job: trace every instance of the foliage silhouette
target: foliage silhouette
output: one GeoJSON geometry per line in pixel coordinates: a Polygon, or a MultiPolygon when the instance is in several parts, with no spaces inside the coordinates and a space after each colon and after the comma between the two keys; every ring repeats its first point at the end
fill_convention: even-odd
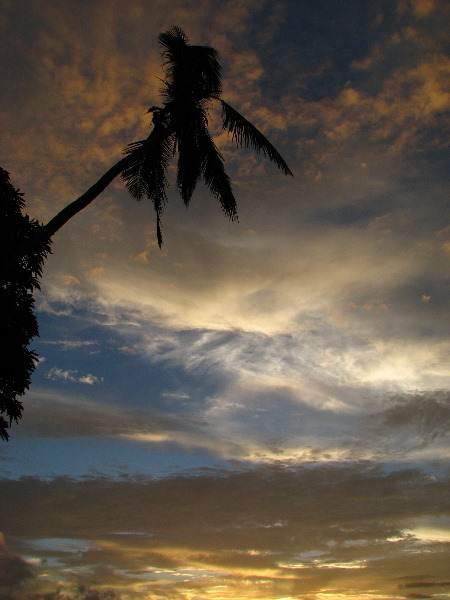
{"type": "Polygon", "coordinates": [[[0,273],[0,335],[5,352],[2,361],[0,371],[0,437],[6,441],[9,437],[7,430],[13,421],[17,422],[21,416],[23,407],[17,396],[21,396],[29,386],[31,375],[34,370],[37,359],[36,353],[27,347],[32,338],[38,334],[38,323],[33,312],[34,304],[33,291],[39,288],[39,278],[42,273],[43,262],[50,251],[50,241],[44,242],[34,251],[24,256],[18,250],[22,244],[40,233],[42,226],[22,213],[24,205],[23,195],[11,185],[9,178],[9,173],[0,168],[0,253],[3,263],[0,273]]]}
{"type": "Polygon", "coordinates": [[[229,178],[225,171],[223,160],[208,130],[207,106],[212,101],[221,102],[223,113],[223,127],[239,145],[249,146],[268,157],[283,173],[292,175],[286,163],[277,151],[259,131],[220,97],[222,90],[221,71],[217,51],[210,47],[189,45],[187,38],[181,29],[175,27],[159,35],[159,41],[163,49],[162,55],[165,60],[166,74],[162,89],[164,102],[162,107],[152,107],[154,130],[148,138],[129,145],[126,151],[131,158],[131,164],[123,171],[122,176],[132,196],[139,200],[145,195],[152,200],[157,216],[157,228],[158,244],[162,244],[160,216],[166,200],[167,168],[173,155],[178,151],[177,187],[185,204],[189,204],[198,180],[202,178],[213,195],[217,197],[225,214],[232,220],[237,220],[237,209],[229,178]]]}
{"type": "MultiPolygon", "coordinates": [[[[28,387],[37,356],[26,348],[31,338],[39,333],[33,311],[32,291],[38,287],[37,278],[41,275],[42,263],[49,250],[50,239],[67,222],[96,198],[120,174],[133,198],[141,200],[145,195],[153,204],[156,213],[158,245],[162,246],[161,215],[167,200],[167,170],[173,156],[178,153],[177,187],[185,204],[189,204],[197,183],[201,178],[220,203],[223,211],[231,220],[237,220],[237,208],[229,177],[225,171],[223,158],[209,133],[207,109],[211,102],[218,102],[222,109],[222,127],[240,147],[249,147],[264,155],[286,175],[292,174],[284,159],[259,130],[221,98],[222,88],[221,68],[216,50],[208,46],[190,45],[186,36],[180,28],[174,27],[158,36],[166,69],[162,87],[163,106],[152,106],[148,111],[152,116],[153,128],[147,138],[129,144],[124,151],[125,156],[109,169],[95,184],[76,200],[68,205],[44,226],[18,213],[7,228],[18,228],[1,242],[5,245],[3,255],[8,255],[3,303],[10,302],[14,309],[9,317],[5,311],[7,305],[2,306],[2,324],[11,346],[18,349],[16,362],[11,362],[9,375],[2,364],[0,377],[2,400],[1,411],[6,413],[9,423],[2,418],[0,436],[8,440],[6,428],[21,417],[22,405],[14,396],[23,394],[28,387]],[[15,330],[13,313],[23,323],[15,330]]],[[[16,205],[21,194],[15,191],[16,205]]]]}

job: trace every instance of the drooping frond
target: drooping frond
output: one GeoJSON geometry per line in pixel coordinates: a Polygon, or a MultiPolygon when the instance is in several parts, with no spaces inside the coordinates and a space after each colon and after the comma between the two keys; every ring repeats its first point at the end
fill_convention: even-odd
{"type": "Polygon", "coordinates": [[[169,163],[173,155],[173,135],[166,136],[154,136],[151,134],[147,139],[138,141],[130,144],[125,148],[124,153],[132,155],[133,161],[122,173],[122,178],[125,182],[126,186],[130,193],[135,199],[140,200],[145,196],[155,201],[160,197],[165,197],[165,189],[168,184],[166,177],[166,171],[169,163]]]}
{"type": "Polygon", "coordinates": [[[199,137],[207,126],[207,121],[206,116],[201,107],[196,107],[191,113],[189,121],[185,123],[176,134],[176,149],[178,152],[177,187],[186,206],[188,205],[196,186],[198,180],[202,174],[201,164],[202,164],[201,154],[199,149],[200,141],[199,137]]]}
{"type": "Polygon", "coordinates": [[[213,95],[220,95],[222,90],[221,66],[218,60],[218,52],[213,48],[206,46],[188,46],[186,51],[187,57],[187,67],[189,79],[192,84],[194,95],[197,99],[208,98],[213,95]]]}
{"type": "Polygon", "coordinates": [[[143,148],[145,144],[146,140],[141,140],[128,144],[124,150],[124,154],[134,154],[134,162],[125,170],[121,174],[121,178],[125,183],[128,190],[132,197],[139,201],[143,198],[146,192],[146,183],[145,154],[143,148]]]}
{"type": "Polygon", "coordinates": [[[199,133],[199,155],[201,159],[201,168],[202,176],[211,193],[219,199],[223,210],[227,217],[234,221],[238,220],[236,201],[232,189],[230,179],[225,171],[222,157],[214,143],[207,129],[205,128],[199,133]]]}
{"type": "Polygon", "coordinates": [[[268,158],[286,175],[293,175],[285,161],[274,147],[261,132],[230,105],[220,98],[216,98],[221,102],[223,113],[223,129],[232,135],[232,139],[240,146],[250,147],[256,150],[257,153],[261,152],[268,158]]]}
{"type": "Polygon", "coordinates": [[[166,191],[168,184],[166,174],[169,163],[173,155],[174,143],[174,135],[157,135],[154,130],[146,140],[142,140],[128,145],[124,152],[131,155],[133,160],[129,167],[122,172],[122,177],[130,193],[135,199],[141,200],[145,195],[151,200],[157,215],[157,230],[158,242],[161,247],[162,241],[160,222],[160,216],[167,200],[166,191]]]}
{"type": "Polygon", "coordinates": [[[178,158],[177,181],[177,187],[186,206],[188,205],[195,189],[197,182],[201,175],[201,166],[199,161],[197,140],[195,135],[182,135],[178,142],[179,154],[178,158]]]}
{"type": "Polygon", "coordinates": [[[162,248],[163,240],[162,236],[162,232],[161,221],[160,212],[157,212],[157,242],[160,249],[162,248]]]}

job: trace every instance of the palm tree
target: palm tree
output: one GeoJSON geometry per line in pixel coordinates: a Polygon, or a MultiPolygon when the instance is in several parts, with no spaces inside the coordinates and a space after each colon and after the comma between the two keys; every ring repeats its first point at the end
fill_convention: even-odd
{"type": "Polygon", "coordinates": [[[271,160],[284,174],[293,176],[290,169],[279,153],[260,131],[221,98],[222,87],[221,70],[217,51],[212,47],[190,45],[184,32],[177,26],[159,35],[159,42],[163,49],[162,55],[165,60],[166,74],[162,87],[163,103],[161,107],[153,106],[147,112],[152,113],[153,129],[146,139],[131,143],[124,151],[125,157],[118,162],[95,184],[87,192],[56,215],[43,229],[43,234],[48,239],[73,216],[96,198],[117,175],[121,175],[131,195],[139,201],[146,195],[153,203],[157,217],[157,230],[158,244],[162,245],[161,226],[161,214],[167,199],[167,170],[173,156],[178,152],[177,186],[184,203],[188,205],[199,179],[202,178],[213,195],[217,197],[226,216],[237,221],[237,208],[229,177],[225,172],[223,159],[208,130],[207,107],[212,102],[219,102],[222,108],[223,128],[239,146],[251,147],[271,160]]]}
{"type": "MultiPolygon", "coordinates": [[[[23,308],[33,325],[18,343],[23,354],[24,367],[11,383],[11,375],[0,366],[0,436],[7,440],[7,423],[1,416],[4,412],[11,423],[21,417],[22,404],[15,399],[29,387],[31,373],[34,369],[36,354],[25,351],[27,343],[37,332],[37,324],[33,322],[31,293],[38,285],[36,277],[40,276],[42,263],[50,250],[50,241],[53,235],[76,214],[91,203],[117,176],[121,175],[131,195],[139,201],[145,196],[151,200],[156,212],[158,245],[162,246],[161,215],[167,199],[167,169],[174,155],[178,153],[177,186],[185,205],[189,204],[198,180],[202,178],[210,191],[219,201],[226,216],[233,220],[237,219],[236,202],[229,177],[225,171],[223,159],[208,129],[207,107],[214,101],[222,106],[223,128],[239,146],[251,147],[271,160],[285,175],[293,175],[282,157],[261,132],[221,98],[222,87],[221,72],[217,51],[211,47],[190,45],[186,36],[180,28],[174,27],[158,36],[167,73],[162,86],[163,103],[148,110],[152,115],[153,129],[146,139],[129,144],[124,151],[125,156],[114,165],[85,193],[66,207],[45,225],[31,223],[26,233],[16,236],[13,244],[9,246],[7,262],[8,290],[15,290],[20,279],[21,291],[27,297],[23,308]],[[22,283],[24,271],[29,279],[22,283]]],[[[0,291],[0,297],[6,288],[6,283],[0,291]]],[[[8,188],[8,195],[17,191],[8,188]]],[[[4,314],[0,316],[6,323],[4,314]]]]}

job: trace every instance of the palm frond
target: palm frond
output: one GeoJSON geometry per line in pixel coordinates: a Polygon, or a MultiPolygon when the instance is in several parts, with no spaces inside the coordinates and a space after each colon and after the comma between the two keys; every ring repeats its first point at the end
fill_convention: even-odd
{"type": "Polygon", "coordinates": [[[145,162],[145,153],[143,149],[146,142],[146,140],[140,140],[127,145],[123,152],[128,155],[133,154],[134,162],[121,173],[121,178],[125,183],[128,190],[132,197],[139,201],[145,196],[145,184],[146,180],[144,168],[145,162]]]}
{"type": "Polygon", "coordinates": [[[162,234],[161,217],[159,212],[157,212],[157,239],[158,245],[160,249],[162,248],[163,240],[162,234]]]}
{"type": "Polygon", "coordinates": [[[208,98],[212,95],[220,95],[222,87],[221,68],[218,58],[218,53],[215,49],[208,46],[199,46],[189,45],[187,37],[179,27],[174,27],[159,35],[159,42],[163,49],[162,55],[165,61],[166,76],[161,90],[167,104],[172,102],[183,103],[195,102],[208,98]]]}
{"type": "Polygon", "coordinates": [[[135,199],[140,200],[145,196],[155,201],[159,196],[165,196],[165,190],[168,184],[165,174],[169,163],[173,155],[173,150],[174,138],[173,134],[165,136],[161,135],[154,135],[155,129],[150,136],[146,139],[129,144],[123,153],[132,155],[133,160],[131,164],[122,172],[121,176],[124,181],[129,192],[135,199]]]}
{"type": "Polygon", "coordinates": [[[160,45],[162,46],[163,50],[162,56],[166,59],[167,63],[174,63],[179,61],[181,57],[181,54],[188,43],[188,38],[181,28],[175,26],[170,29],[159,34],[158,39],[160,45]]]}
{"type": "Polygon", "coordinates": [[[214,143],[208,131],[205,126],[199,134],[199,153],[201,160],[201,166],[202,176],[207,186],[213,195],[219,199],[223,210],[227,217],[234,221],[238,220],[236,201],[232,189],[230,179],[226,173],[224,167],[223,158],[214,143]]]}
{"type": "Polygon", "coordinates": [[[218,59],[219,55],[215,49],[207,46],[187,46],[186,53],[188,58],[186,67],[189,73],[189,78],[193,87],[194,95],[199,99],[204,98],[208,98],[213,95],[220,95],[222,90],[222,83],[221,66],[218,59]]]}
{"type": "Polygon", "coordinates": [[[195,189],[197,182],[201,175],[201,166],[198,154],[198,144],[193,131],[186,134],[182,134],[178,140],[178,148],[179,154],[178,158],[177,179],[177,187],[186,206],[188,205],[195,189]]]}
{"type": "Polygon", "coordinates": [[[261,132],[230,105],[220,98],[215,98],[221,102],[223,113],[223,129],[232,135],[232,139],[240,146],[250,147],[256,150],[257,153],[261,152],[268,158],[286,175],[294,176],[286,163],[279,153],[261,132]]]}
{"type": "Polygon", "coordinates": [[[179,191],[186,206],[188,205],[195,189],[198,179],[202,176],[201,162],[202,164],[201,154],[199,148],[200,145],[199,136],[203,130],[207,125],[207,119],[203,109],[200,105],[191,111],[190,117],[177,132],[176,136],[176,148],[178,152],[177,186],[179,191]]]}
{"type": "Polygon", "coordinates": [[[135,199],[140,200],[146,195],[152,202],[157,216],[157,231],[158,243],[161,248],[162,242],[160,219],[162,211],[167,200],[166,189],[168,185],[166,174],[168,166],[173,155],[175,134],[157,135],[154,130],[146,140],[141,140],[128,145],[123,153],[132,155],[133,160],[129,167],[123,171],[121,175],[130,193],[135,199]]]}

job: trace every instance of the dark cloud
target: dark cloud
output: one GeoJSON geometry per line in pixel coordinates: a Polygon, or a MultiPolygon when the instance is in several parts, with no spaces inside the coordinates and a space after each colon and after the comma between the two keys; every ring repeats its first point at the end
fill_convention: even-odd
{"type": "Polygon", "coordinates": [[[335,227],[343,226],[347,227],[358,226],[367,226],[373,219],[381,214],[387,213],[391,207],[391,200],[381,197],[359,199],[340,206],[329,206],[312,209],[309,219],[313,224],[319,224],[331,225],[335,227]]]}
{"type": "MultiPolygon", "coordinates": [[[[150,584],[157,576],[170,579],[170,573],[199,568],[235,574],[239,580],[247,575],[259,579],[268,578],[278,592],[288,580],[290,590],[315,590],[314,580],[333,579],[343,585],[347,573],[351,571],[355,581],[382,576],[377,566],[381,557],[395,568],[414,574],[413,566],[417,557],[417,542],[403,533],[413,521],[423,515],[438,517],[446,511],[446,483],[416,469],[389,471],[368,463],[349,466],[322,466],[293,469],[268,467],[233,473],[199,473],[193,476],[176,476],[160,480],[133,478],[114,480],[99,477],[81,480],[65,478],[43,481],[33,478],[1,481],[0,510],[9,512],[5,532],[17,552],[46,559],[46,570],[56,559],[63,569],[76,572],[83,566],[95,567],[99,579],[102,565],[110,573],[103,575],[105,585],[110,585],[125,570],[127,578],[142,577],[146,571],[150,584]],[[307,573],[309,584],[296,576],[307,573]],[[39,539],[48,541],[39,549],[39,539]]],[[[434,559],[434,573],[442,572],[440,544],[428,545],[434,559]]],[[[389,588],[389,580],[383,576],[380,586],[389,588]]],[[[443,582],[445,577],[437,575],[434,580],[443,582]]]]}
{"type": "Polygon", "coordinates": [[[391,405],[375,416],[381,420],[381,428],[387,431],[400,430],[408,430],[411,445],[427,445],[439,438],[448,436],[450,423],[450,394],[446,391],[437,391],[435,392],[419,393],[393,397],[391,401],[391,405]]]}
{"type": "Polygon", "coordinates": [[[450,585],[450,581],[435,582],[431,582],[420,581],[416,582],[415,582],[403,584],[398,587],[403,588],[414,588],[441,587],[449,587],[450,585]]]}
{"type": "MultiPolygon", "coordinates": [[[[14,600],[19,597],[20,591],[26,583],[36,577],[36,573],[32,566],[20,556],[9,551],[4,542],[3,534],[0,531],[0,600],[14,600]]],[[[5,510],[2,514],[7,515],[9,511],[5,510]]]]}
{"type": "Polygon", "coordinates": [[[83,398],[74,395],[65,396],[43,391],[35,394],[30,394],[27,404],[27,418],[22,427],[16,432],[20,437],[61,439],[74,438],[128,435],[142,433],[150,434],[168,430],[173,431],[189,429],[189,424],[196,425],[187,414],[180,417],[156,410],[150,411],[146,415],[134,409],[126,409],[116,404],[107,404],[99,402],[90,402],[83,398]]]}
{"type": "Polygon", "coordinates": [[[417,599],[428,598],[447,598],[450,591],[450,581],[416,581],[398,585],[398,590],[421,589],[427,589],[431,588],[429,594],[418,592],[405,592],[405,598],[417,599]]]}

